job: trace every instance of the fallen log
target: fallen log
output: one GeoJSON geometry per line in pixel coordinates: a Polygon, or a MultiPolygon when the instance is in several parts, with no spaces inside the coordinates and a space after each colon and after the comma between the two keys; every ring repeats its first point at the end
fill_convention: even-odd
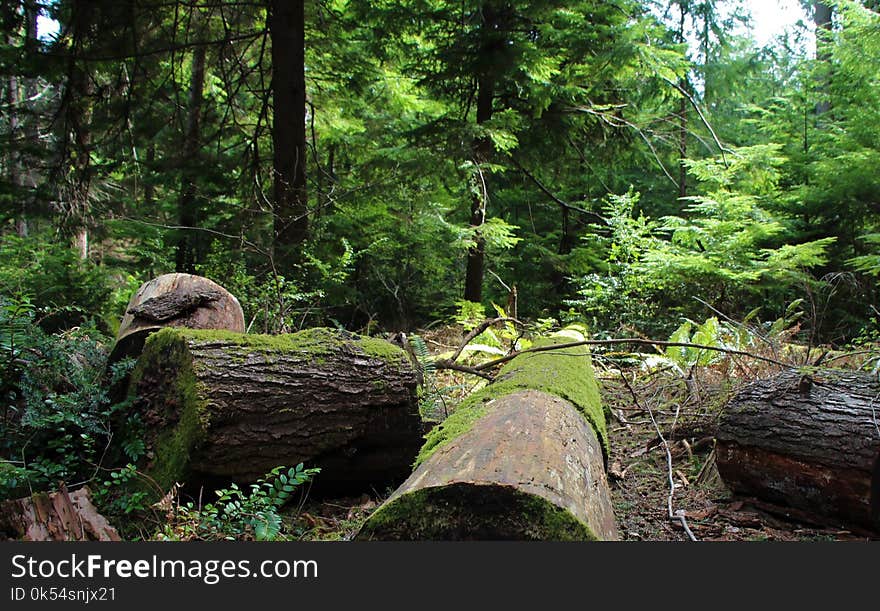
{"type": "Polygon", "coordinates": [[[131,298],[121,321],[114,347],[110,357],[110,363],[127,356],[136,357],[142,350],[147,336],[159,329],[166,327],[183,327],[197,329],[219,329],[243,333],[245,329],[243,311],[237,299],[220,285],[204,277],[182,273],[172,273],[159,276],[143,284],[131,298]]]}
{"type": "Polygon", "coordinates": [[[247,335],[227,332],[168,328],[149,336],[129,383],[132,406],[147,432],[148,460],[142,469],[165,491],[175,483],[253,482],[278,465],[292,466],[301,463],[322,469],[318,482],[324,489],[360,491],[376,486],[400,483],[406,476],[421,443],[421,421],[418,410],[415,373],[404,351],[382,340],[321,328],[280,336],[247,335]]]}
{"type": "Polygon", "coordinates": [[[863,372],[828,369],[806,373],[790,370],[772,378],[753,382],[737,393],[726,408],[718,429],[716,455],[718,470],[725,484],[736,494],[755,497],[779,505],[793,507],[813,514],[880,531],[880,407],[880,382],[876,376],[863,372]]]}
{"type": "MultiPolygon", "coordinates": [[[[618,539],[604,467],[606,441],[605,422],[587,348],[583,346],[562,351],[523,354],[505,365],[495,382],[461,404],[449,418],[431,432],[419,456],[416,470],[366,522],[356,537],[361,540],[609,540],[618,539]]],[[[544,344],[570,342],[570,334],[543,340],[544,344]]]]}
{"type": "Polygon", "coordinates": [[[38,493],[24,498],[0,502],[0,538],[21,539],[31,541],[121,541],[119,534],[95,508],[91,501],[91,492],[87,486],[70,493],[62,486],[59,491],[51,493],[38,493]]]}

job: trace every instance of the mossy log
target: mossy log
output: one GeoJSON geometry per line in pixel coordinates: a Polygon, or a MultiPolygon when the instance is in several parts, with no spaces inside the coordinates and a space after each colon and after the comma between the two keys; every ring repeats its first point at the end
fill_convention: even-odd
{"type": "Polygon", "coordinates": [[[413,366],[403,351],[383,340],[322,328],[281,336],[246,335],[227,332],[168,328],[151,335],[133,372],[130,388],[134,411],[146,427],[149,449],[146,471],[164,491],[176,482],[187,483],[252,482],[278,465],[292,466],[301,463],[323,469],[315,484],[329,491],[359,491],[403,481],[422,442],[413,366]]]}
{"type": "MultiPolygon", "coordinates": [[[[414,473],[366,522],[356,538],[363,540],[614,540],[618,539],[605,472],[605,422],[587,348],[524,354],[512,360],[501,370],[498,380],[460,405],[455,413],[429,435],[414,473]]],[[[576,338],[569,332],[540,343],[564,343],[576,338]]]]}
{"type": "Polygon", "coordinates": [[[735,494],[757,497],[773,504],[793,507],[819,517],[880,531],[880,383],[875,375],[854,371],[822,370],[808,373],[786,371],[773,378],[753,382],[736,394],[725,409],[717,436],[717,465],[722,479],[735,494]]]}
{"type": "Polygon", "coordinates": [[[245,329],[243,311],[237,299],[223,287],[204,277],[183,273],[172,273],[159,276],[143,284],[131,298],[121,321],[111,358],[111,362],[127,356],[138,356],[148,335],[163,327],[183,327],[197,329],[216,329],[243,333],[245,329]]]}

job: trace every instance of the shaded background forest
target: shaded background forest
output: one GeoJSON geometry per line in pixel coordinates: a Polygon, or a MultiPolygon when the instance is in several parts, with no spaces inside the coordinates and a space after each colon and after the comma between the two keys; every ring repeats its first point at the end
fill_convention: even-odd
{"type": "MultiPolygon", "coordinates": [[[[194,272],[214,279],[241,299],[249,332],[279,333],[322,324],[366,332],[407,330],[476,317],[496,304],[509,314],[544,324],[586,321],[596,337],[634,336],[667,337],[687,319],[699,322],[713,315],[756,321],[798,320],[801,341],[841,346],[878,337],[875,278],[880,269],[880,15],[875,2],[804,2],[804,21],[762,47],[749,36],[749,11],[740,0],[575,1],[315,0],[306,1],[6,0],[2,3],[0,155],[0,324],[2,328],[4,425],[55,422],[65,434],[54,449],[83,456],[79,467],[39,459],[28,468],[48,482],[97,461],[110,400],[100,384],[101,364],[128,299],[141,282],[170,271],[194,272]]],[[[7,449],[19,445],[26,426],[3,440],[7,449]]]]}
{"type": "Polygon", "coordinates": [[[760,49],[748,36],[748,10],[736,2],[330,2],[288,3],[284,2],[5,2],[3,8],[3,146],[1,294],[11,301],[26,299],[61,326],[92,320],[110,333],[132,289],[150,277],[173,270],[203,273],[225,285],[242,300],[251,329],[274,332],[322,323],[355,328],[405,329],[449,318],[459,300],[506,304],[508,288],[516,284],[520,317],[585,317],[599,334],[626,325],[651,334],[672,329],[683,316],[706,317],[705,303],[736,317],[759,307],[762,319],[774,319],[797,297],[809,300],[807,326],[825,341],[843,342],[857,335],[874,316],[875,226],[878,218],[877,13],[853,1],[804,7],[814,18],[760,49]],[[37,14],[53,25],[52,31],[37,32],[37,14]]]}

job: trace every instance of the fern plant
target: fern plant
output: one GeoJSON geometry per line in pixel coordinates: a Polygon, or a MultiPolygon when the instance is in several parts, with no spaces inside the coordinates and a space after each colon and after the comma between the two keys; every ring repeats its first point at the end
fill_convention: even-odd
{"type": "Polygon", "coordinates": [[[272,541],[285,539],[281,509],[301,486],[311,481],[320,472],[320,468],[307,468],[301,463],[287,470],[284,466],[276,467],[249,487],[249,491],[244,490],[236,484],[216,491],[217,501],[198,508],[191,502],[176,507],[170,520],[158,537],[165,540],[190,540],[194,539],[215,540],[255,539],[259,541],[272,541]]]}

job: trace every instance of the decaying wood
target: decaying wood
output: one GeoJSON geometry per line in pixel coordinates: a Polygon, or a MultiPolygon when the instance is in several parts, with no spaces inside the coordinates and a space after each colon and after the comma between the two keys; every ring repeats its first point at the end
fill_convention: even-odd
{"type": "Polygon", "coordinates": [[[244,315],[238,300],[223,287],[204,277],[182,273],[172,273],[159,276],[142,285],[130,300],[117,334],[117,340],[110,358],[111,362],[127,356],[137,356],[142,349],[147,336],[158,329],[169,326],[186,328],[227,330],[241,333],[245,331],[244,315]]]}
{"type": "Polygon", "coordinates": [[[725,483],[736,493],[795,508],[880,531],[880,382],[875,375],[855,371],[819,370],[808,374],[788,370],[771,379],[756,381],[739,392],[727,406],[719,428],[716,455],[718,470],[725,483]]]}
{"type": "Polygon", "coordinates": [[[385,341],[329,329],[312,329],[287,336],[221,335],[208,331],[169,329],[150,337],[132,378],[133,407],[147,426],[151,457],[144,470],[165,489],[176,482],[189,483],[231,481],[251,483],[278,465],[293,466],[301,462],[322,470],[315,484],[325,490],[358,491],[400,483],[409,473],[423,435],[418,408],[415,371],[404,352],[385,341]]]}
{"type": "Polygon", "coordinates": [[[8,538],[35,541],[64,541],[68,540],[117,541],[121,540],[118,533],[96,509],[91,501],[91,493],[87,486],[70,493],[62,486],[58,492],[36,494],[32,496],[0,503],[0,535],[8,538]]]}
{"type": "Polygon", "coordinates": [[[474,424],[473,428],[439,449],[420,466],[365,525],[357,537],[366,540],[557,539],[597,538],[610,541],[618,538],[607,486],[601,445],[591,427],[573,405],[563,399],[541,392],[526,389],[495,400],[488,413],[474,424]],[[562,515],[573,516],[568,525],[560,526],[562,515]],[[577,521],[587,529],[571,528],[577,521]]]}

